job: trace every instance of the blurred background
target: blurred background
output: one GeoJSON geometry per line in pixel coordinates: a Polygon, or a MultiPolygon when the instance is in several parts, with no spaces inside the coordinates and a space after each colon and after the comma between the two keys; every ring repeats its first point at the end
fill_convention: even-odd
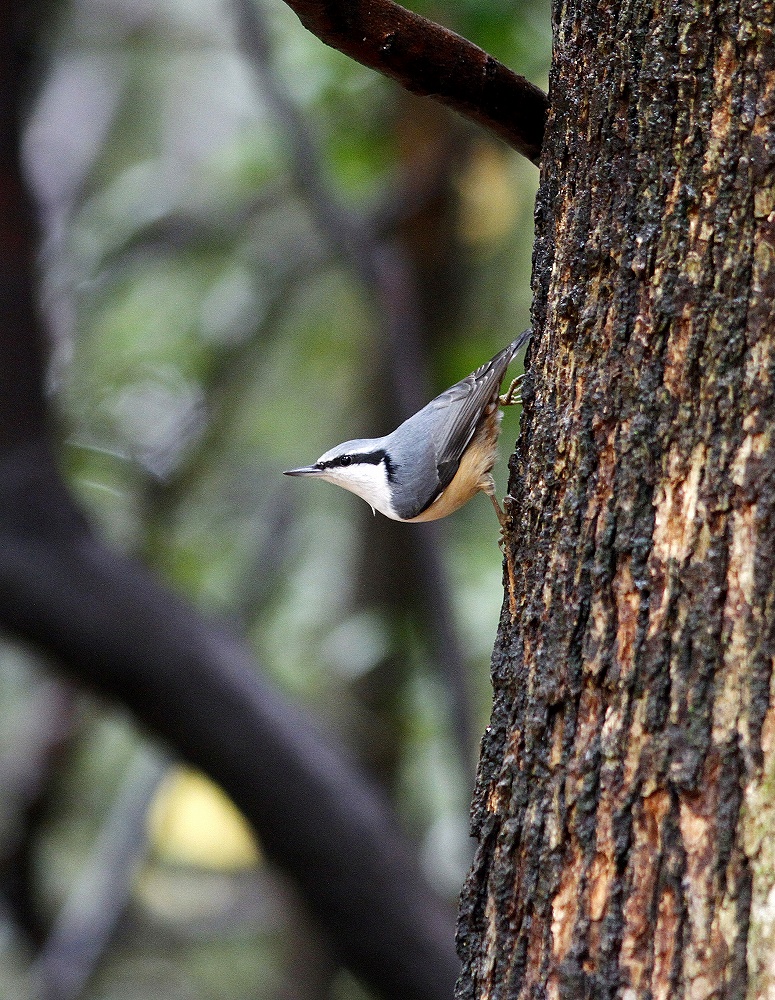
{"type": "MultiPolygon", "coordinates": [[[[490,709],[488,664],[503,597],[498,529],[489,501],[480,496],[451,519],[428,526],[396,526],[332,485],[283,479],[281,470],[310,462],[341,439],[381,434],[500,349],[528,325],[535,168],[494,138],[323,46],[279,0],[77,0],[52,4],[25,143],[26,167],[40,210],[45,240],[40,265],[42,306],[52,339],[50,391],[59,409],[59,458],[79,502],[113,545],[138,557],[208,614],[228,618],[247,636],[270,680],[310,712],[389,794],[433,881],[453,908],[472,853],[467,817],[479,742],[490,709]]],[[[364,998],[364,990],[332,960],[288,883],[262,861],[261,847],[229,801],[200,775],[180,768],[116,709],[72,687],[30,651],[5,642],[0,653],[0,996],[27,998],[42,968],[62,998],[364,998]]],[[[545,89],[550,55],[550,16],[545,0],[526,6],[503,0],[450,0],[411,6],[457,31],[545,89]]],[[[520,414],[506,413],[496,480],[502,497],[520,414]]]]}

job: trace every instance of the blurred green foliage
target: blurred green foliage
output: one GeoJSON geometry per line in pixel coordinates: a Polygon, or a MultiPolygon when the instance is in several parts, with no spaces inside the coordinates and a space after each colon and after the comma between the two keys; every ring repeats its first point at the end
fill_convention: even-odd
{"type": "MultiPolygon", "coordinates": [[[[61,418],[60,458],[72,488],[94,522],[115,545],[139,556],[206,612],[233,617],[249,635],[262,668],[293,698],[304,703],[385,782],[437,885],[454,900],[468,861],[467,810],[476,745],[467,746],[464,766],[443,680],[433,664],[433,642],[421,618],[372,595],[363,554],[382,527],[356,498],[330,487],[282,479],[281,469],[309,462],[339,439],[388,431],[373,386],[386,384],[379,306],[320,221],[320,209],[299,177],[290,122],[278,115],[235,34],[233,8],[226,0],[72,0],[47,36],[47,57],[25,144],[29,174],[40,203],[46,238],[41,267],[43,308],[52,333],[52,393],[61,418]]],[[[438,392],[479,365],[527,325],[535,168],[448,112],[423,104],[309,36],[283,3],[260,0],[269,28],[268,74],[311,135],[315,164],[336,209],[397,246],[426,285],[422,290],[428,389],[438,392]]],[[[262,865],[231,871],[168,859],[157,839],[152,844],[127,911],[83,996],[88,998],[314,996],[354,1000],[361,988],[316,953],[301,905],[262,865]]],[[[50,680],[47,664],[10,644],[0,652],[2,808],[6,864],[15,865],[28,801],[35,802],[32,851],[33,903],[45,926],[81,879],[96,837],[118,803],[117,789],[132,770],[144,741],[129,719],[50,680]],[[51,716],[63,734],[53,742],[51,716]]],[[[488,502],[476,500],[441,527],[454,621],[466,662],[475,733],[487,723],[488,664],[502,597],[497,527],[488,502]]],[[[544,87],[551,45],[548,6],[451,0],[412,6],[465,35],[544,87]]],[[[29,946],[9,910],[0,912],[0,994],[29,996],[29,946]]],[[[497,480],[502,495],[519,414],[506,414],[497,480]]]]}

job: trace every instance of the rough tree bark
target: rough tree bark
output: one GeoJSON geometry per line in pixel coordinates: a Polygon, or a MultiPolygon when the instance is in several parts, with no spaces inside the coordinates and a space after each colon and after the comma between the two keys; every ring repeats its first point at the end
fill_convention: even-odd
{"type": "Polygon", "coordinates": [[[512,621],[506,603],[493,662],[494,712],[485,740],[474,807],[478,854],[463,897],[459,944],[465,967],[457,997],[765,998],[775,995],[775,714],[771,692],[775,585],[775,427],[773,299],[775,295],[775,14],[770,0],[569,2],[554,4],[555,46],[535,252],[535,334],[520,444],[512,465],[518,616],[512,621]]]}

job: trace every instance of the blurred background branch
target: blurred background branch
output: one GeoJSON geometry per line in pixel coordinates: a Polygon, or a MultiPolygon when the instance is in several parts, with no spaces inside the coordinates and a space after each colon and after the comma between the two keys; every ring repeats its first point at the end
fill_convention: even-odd
{"type": "MultiPolygon", "coordinates": [[[[10,321],[0,333],[0,451],[4,453],[0,526],[0,594],[6,628],[48,648],[69,673],[133,709],[133,718],[64,686],[60,712],[51,717],[41,682],[51,664],[12,642],[0,647],[1,819],[9,831],[0,953],[0,990],[27,996],[33,952],[55,926],[47,955],[73,932],[73,901],[92,875],[113,892],[94,935],[101,947],[80,953],[76,995],[118,998],[150,995],[362,1000],[366,981],[376,996],[448,996],[455,969],[452,910],[469,855],[466,814],[476,742],[487,716],[487,662],[501,597],[497,535],[489,505],[467,509],[433,533],[375,519],[351,498],[289,490],[278,473],[348,435],[382,432],[510,339],[527,319],[533,169],[500,144],[431,103],[391,87],[305,33],[283,6],[106,0],[53,4],[45,35],[5,35],[3,119],[0,289],[10,321]],[[123,829],[120,789],[144,754],[148,730],[162,735],[189,761],[216,775],[259,832],[256,845],[212,787],[176,767],[123,829]],[[416,847],[409,850],[384,807],[314,735],[289,700],[305,705],[384,787],[416,847]],[[46,372],[30,274],[36,236],[18,172],[19,106],[25,107],[25,166],[42,221],[41,306],[50,337],[46,372]],[[31,746],[29,779],[13,784],[23,718],[41,721],[39,749],[31,746]],[[208,617],[203,620],[118,553],[137,557],[208,617]],[[35,56],[38,84],[21,90],[20,57],[35,56]],[[246,644],[207,624],[215,615],[238,622],[246,644]],[[254,674],[257,657],[284,699],[254,674]],[[71,494],[109,545],[87,529],[71,494]],[[278,867],[292,872],[303,894],[290,887],[278,867]],[[342,959],[361,974],[358,983],[340,968],[342,959]]],[[[460,1],[449,9],[449,21],[507,62],[540,79],[549,50],[546,14],[460,1]]]]}
{"type": "Polygon", "coordinates": [[[166,760],[157,754],[139,752],[132,761],[115,803],[76,885],[71,891],[37,957],[31,976],[41,1000],[76,1000],[83,992],[128,906],[135,878],[147,852],[147,812],[168,767],[166,760]]]}

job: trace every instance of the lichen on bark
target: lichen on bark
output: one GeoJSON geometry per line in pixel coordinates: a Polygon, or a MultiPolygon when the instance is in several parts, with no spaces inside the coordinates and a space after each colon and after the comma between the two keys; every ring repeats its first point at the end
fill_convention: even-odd
{"type": "Polygon", "coordinates": [[[775,989],[775,863],[766,829],[775,812],[775,734],[770,695],[775,636],[775,60],[773,3],[633,0],[620,4],[557,0],[550,114],[536,214],[534,340],[525,392],[525,413],[509,486],[519,513],[510,546],[517,568],[517,619],[505,607],[493,659],[494,709],[485,741],[472,813],[479,849],[462,900],[459,945],[464,964],[458,998],[586,997],[755,998],[775,989]]]}

